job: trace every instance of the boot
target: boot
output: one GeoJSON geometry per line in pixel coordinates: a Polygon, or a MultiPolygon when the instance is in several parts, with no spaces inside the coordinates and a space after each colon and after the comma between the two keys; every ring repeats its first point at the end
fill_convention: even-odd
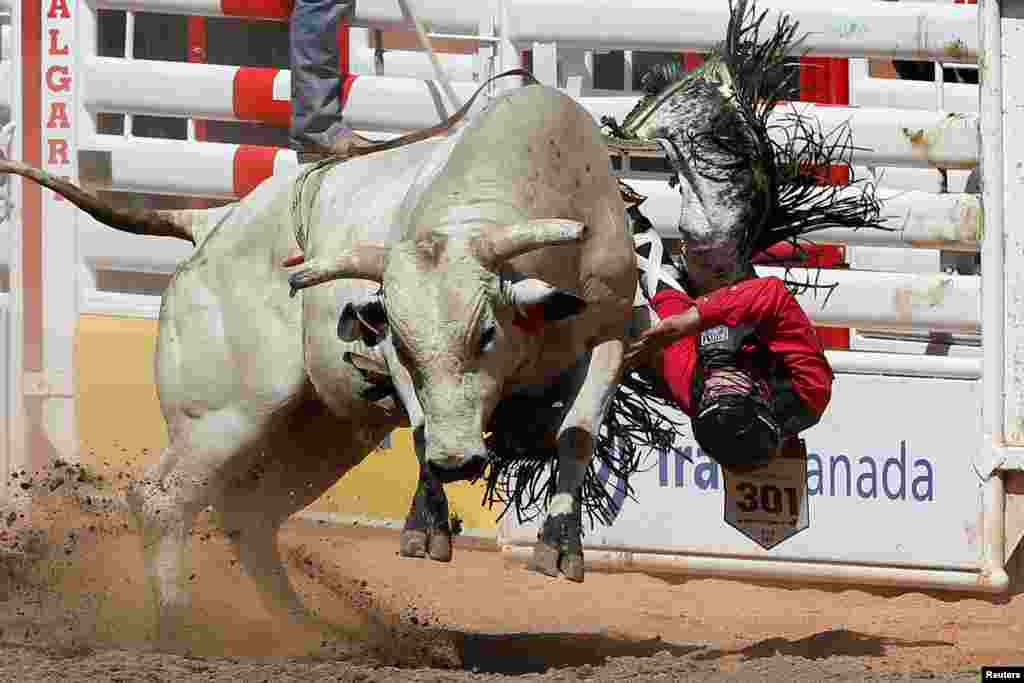
{"type": "Polygon", "coordinates": [[[377,143],[359,135],[350,129],[346,130],[335,137],[327,147],[313,142],[304,144],[297,154],[299,164],[311,163],[331,157],[346,158],[350,156],[354,150],[371,147],[377,143]]]}

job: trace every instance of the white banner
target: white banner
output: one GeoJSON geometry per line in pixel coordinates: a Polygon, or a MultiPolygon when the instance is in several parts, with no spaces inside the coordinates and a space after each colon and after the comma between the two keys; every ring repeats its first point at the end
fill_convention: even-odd
{"type": "MultiPolygon", "coordinates": [[[[980,442],[980,385],[977,381],[849,375],[836,378],[832,403],[820,425],[806,431],[810,528],[766,551],[723,520],[724,484],[720,468],[689,439],[679,441],[673,451],[650,456],[650,468],[633,479],[637,500],[625,499],[612,527],[585,528],[585,546],[639,552],[689,553],[799,560],[967,569],[979,567],[981,494],[980,481],[971,467],[971,456],[980,442]]],[[[503,542],[532,545],[536,538],[536,524],[517,526],[511,512],[503,521],[503,542]]]]}

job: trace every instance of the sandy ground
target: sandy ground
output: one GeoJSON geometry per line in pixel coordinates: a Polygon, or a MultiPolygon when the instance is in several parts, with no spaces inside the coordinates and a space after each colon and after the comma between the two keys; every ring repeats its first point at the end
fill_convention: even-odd
{"type": "Polygon", "coordinates": [[[964,595],[909,593],[869,593],[861,590],[759,586],[719,580],[589,572],[583,585],[553,580],[504,564],[492,543],[460,537],[452,564],[398,558],[396,532],[294,521],[281,532],[281,546],[294,582],[323,623],[318,627],[300,627],[271,618],[208,515],[201,519],[192,536],[194,615],[190,628],[190,651],[184,655],[160,654],[151,645],[152,617],[142,572],[141,550],[133,521],[118,511],[84,511],[64,497],[39,499],[33,523],[40,535],[29,545],[30,555],[6,555],[0,565],[0,681],[492,681],[503,680],[768,681],[977,680],[982,664],[1024,664],[1024,594],[993,600],[964,595]]]}

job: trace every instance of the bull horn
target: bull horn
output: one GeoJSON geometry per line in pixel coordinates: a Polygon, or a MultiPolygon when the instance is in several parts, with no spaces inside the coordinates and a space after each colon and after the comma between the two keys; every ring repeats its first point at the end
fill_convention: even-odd
{"type": "Polygon", "coordinates": [[[289,279],[292,297],[297,290],[338,279],[363,279],[381,283],[386,264],[389,248],[381,245],[364,243],[352,247],[331,260],[323,259],[316,259],[306,262],[304,266],[290,274],[289,279]]]}
{"type": "Polygon", "coordinates": [[[482,263],[494,265],[539,248],[570,243],[582,239],[585,233],[585,225],[578,221],[566,219],[536,219],[519,223],[504,225],[489,230],[475,240],[473,246],[475,255],[482,263]]]}

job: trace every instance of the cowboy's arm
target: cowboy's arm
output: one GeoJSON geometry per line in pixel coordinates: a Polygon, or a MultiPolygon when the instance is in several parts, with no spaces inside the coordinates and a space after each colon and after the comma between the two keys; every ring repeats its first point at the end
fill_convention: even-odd
{"type": "Polygon", "coordinates": [[[763,337],[771,337],[787,308],[787,305],[792,298],[782,281],[774,276],[746,280],[717,290],[694,301],[701,320],[700,331],[719,325],[726,325],[731,327],[744,326],[757,330],[763,337]]]}
{"type": "MultiPolygon", "coordinates": [[[[821,416],[830,401],[833,373],[809,318],[780,278],[766,277],[751,280],[718,290],[708,297],[702,297],[695,303],[702,317],[701,330],[718,324],[747,326],[756,331],[759,339],[787,370],[788,377],[783,383],[790,386],[814,414],[821,416]]],[[[785,388],[781,384],[775,388],[777,392],[785,388]]]]}
{"type": "Polygon", "coordinates": [[[684,293],[674,290],[663,290],[654,297],[651,303],[662,319],[659,323],[645,333],[644,337],[655,337],[676,338],[695,334],[718,325],[738,326],[743,325],[770,333],[785,306],[788,294],[781,280],[774,278],[757,278],[726,287],[694,300],[684,293]]]}

